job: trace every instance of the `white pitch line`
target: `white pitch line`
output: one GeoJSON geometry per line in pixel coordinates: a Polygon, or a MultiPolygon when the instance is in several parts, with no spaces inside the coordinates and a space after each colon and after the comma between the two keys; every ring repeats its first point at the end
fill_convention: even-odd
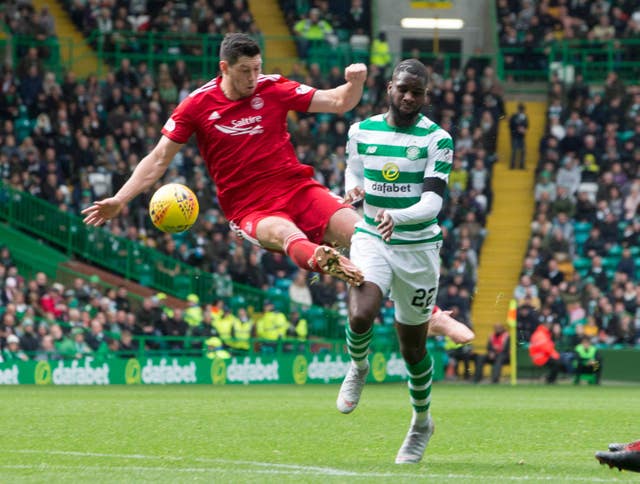
{"type": "MultiPolygon", "coordinates": [[[[422,471],[418,474],[407,473],[379,472],[359,472],[327,467],[310,466],[238,460],[172,456],[159,456],[135,454],[118,454],[72,451],[41,450],[29,449],[2,450],[5,453],[58,455],[80,457],[90,457],[124,459],[179,461],[191,460],[196,462],[241,465],[263,467],[267,469],[242,469],[242,473],[265,474],[302,475],[334,477],[375,478],[404,477],[414,478],[487,480],[526,481],[545,481],[554,482],[558,480],[558,476],[485,476],[449,473],[443,474],[426,473],[422,471]]],[[[93,470],[116,471],[120,470],[195,473],[220,472],[234,472],[228,468],[202,467],[177,467],[128,466],[64,465],[52,465],[45,463],[38,464],[14,464],[0,465],[0,469],[51,470],[93,470]]],[[[613,476],[608,478],[578,477],[563,476],[562,481],[589,482],[623,482],[613,476]]]]}

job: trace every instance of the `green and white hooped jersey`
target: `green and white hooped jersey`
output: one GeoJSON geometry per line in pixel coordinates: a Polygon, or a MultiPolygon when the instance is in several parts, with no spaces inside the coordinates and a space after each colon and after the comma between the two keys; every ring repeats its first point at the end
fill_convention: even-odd
{"type": "MultiPolygon", "coordinates": [[[[420,201],[423,190],[423,179],[437,177],[448,183],[448,177],[452,167],[453,149],[453,140],[449,134],[425,116],[421,115],[415,125],[405,128],[393,127],[387,124],[384,113],[369,118],[351,126],[347,146],[348,159],[347,164],[351,174],[359,178],[365,191],[364,208],[364,221],[357,223],[356,232],[364,232],[380,238],[374,218],[379,208],[398,209],[409,207],[420,201]]],[[[409,244],[435,242],[443,239],[437,218],[423,223],[396,225],[389,244],[409,244]]]]}

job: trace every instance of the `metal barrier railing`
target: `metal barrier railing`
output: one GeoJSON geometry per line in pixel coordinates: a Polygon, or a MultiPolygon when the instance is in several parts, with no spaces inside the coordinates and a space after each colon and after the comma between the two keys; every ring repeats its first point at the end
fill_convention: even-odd
{"type": "MultiPolygon", "coordinates": [[[[141,284],[183,299],[190,294],[197,294],[201,303],[209,303],[221,298],[215,291],[215,275],[191,266],[135,241],[116,236],[104,228],[85,225],[80,217],[60,211],[57,207],[26,192],[20,191],[0,182],[0,219],[6,220],[10,225],[41,238],[69,256],[75,256],[141,284]]],[[[233,282],[233,296],[222,298],[232,307],[243,306],[261,310],[265,299],[270,299],[279,310],[288,313],[292,306],[287,292],[276,288],[266,291],[233,282]]],[[[338,312],[316,306],[300,309],[309,324],[309,333],[320,336],[334,338],[342,337],[346,317],[338,312]]]]}
{"type": "MultiPolygon", "coordinates": [[[[635,54],[640,48],[640,39],[616,39],[608,41],[564,40],[552,42],[542,47],[507,47],[498,49],[497,53],[487,53],[479,55],[490,60],[501,80],[526,81],[545,81],[549,79],[549,73],[560,68],[582,73],[587,82],[601,82],[608,72],[615,71],[624,80],[636,80],[640,71],[640,58],[635,54]]],[[[177,59],[185,60],[193,79],[208,79],[216,75],[218,68],[218,50],[223,37],[218,35],[122,31],[113,32],[107,35],[94,31],[86,39],[100,61],[96,66],[96,74],[100,77],[106,73],[100,71],[104,65],[117,69],[122,59],[127,57],[134,64],[143,62],[147,64],[149,71],[155,73],[161,63],[173,64],[177,59]]],[[[89,59],[78,54],[77,46],[71,38],[53,37],[39,42],[30,37],[18,35],[7,36],[0,38],[0,51],[9,49],[15,65],[29,46],[36,46],[48,51],[44,66],[59,76],[89,59]]],[[[305,63],[317,63],[325,74],[334,66],[342,68],[352,62],[369,62],[369,50],[353,48],[348,41],[344,40],[331,43],[323,41],[310,45],[305,63]]],[[[462,67],[469,57],[457,52],[421,52],[420,57],[426,62],[439,64],[442,74],[448,75],[453,67],[462,67]]],[[[281,36],[258,36],[258,40],[262,47],[264,60],[273,64],[290,64],[292,59],[280,59],[276,50],[272,52],[269,46],[285,41],[295,42],[295,37],[281,36]]],[[[402,55],[411,57],[410,51],[393,55],[398,60],[402,55]]]]}

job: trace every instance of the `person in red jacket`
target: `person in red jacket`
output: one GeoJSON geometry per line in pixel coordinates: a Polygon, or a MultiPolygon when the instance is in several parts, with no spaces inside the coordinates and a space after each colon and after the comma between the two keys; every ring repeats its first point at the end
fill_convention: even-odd
{"type": "Polygon", "coordinates": [[[475,367],[476,371],[474,381],[476,384],[482,379],[483,371],[485,364],[492,364],[491,379],[492,383],[499,383],[502,366],[509,363],[510,355],[509,334],[504,325],[498,323],[495,324],[493,333],[488,337],[486,355],[477,355],[475,367]]]}
{"type": "Polygon", "coordinates": [[[555,383],[559,372],[562,367],[560,360],[560,356],[555,347],[551,331],[552,321],[545,321],[538,326],[531,337],[529,345],[529,354],[534,365],[548,368],[549,372],[546,377],[546,382],[550,384],[555,383]]]}
{"type": "Polygon", "coordinates": [[[636,472],[640,472],[640,440],[626,444],[609,444],[609,451],[600,451],[595,454],[596,459],[602,464],[607,464],[611,468],[615,467],[621,470],[627,470],[636,472]]]}

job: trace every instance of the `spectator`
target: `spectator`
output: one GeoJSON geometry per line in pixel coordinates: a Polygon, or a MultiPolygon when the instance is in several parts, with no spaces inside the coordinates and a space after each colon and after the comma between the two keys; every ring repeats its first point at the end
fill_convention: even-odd
{"type": "Polygon", "coordinates": [[[445,337],[444,349],[447,353],[448,360],[447,361],[446,374],[447,378],[454,379],[459,375],[459,367],[461,362],[463,366],[463,371],[462,375],[464,380],[469,380],[471,377],[470,363],[478,357],[473,351],[471,344],[458,344],[452,341],[449,337],[445,337]]]}
{"type": "MultiPolygon", "coordinates": [[[[263,304],[263,314],[256,320],[256,338],[263,339],[269,341],[277,341],[285,336],[290,323],[282,312],[276,310],[274,304],[270,301],[265,301],[263,304]]],[[[275,349],[275,346],[271,345],[267,345],[268,348],[275,349]]]]}
{"type": "Polygon", "coordinates": [[[481,382],[483,370],[486,364],[492,364],[491,377],[491,383],[499,383],[502,366],[509,363],[510,359],[510,354],[509,333],[502,324],[498,323],[494,325],[492,334],[488,338],[486,354],[477,356],[475,365],[476,371],[474,381],[476,383],[481,382]]]}
{"type": "Polygon", "coordinates": [[[73,328],[71,332],[73,338],[74,358],[79,359],[89,355],[93,353],[91,347],[86,343],[84,329],[80,328],[73,328]]]}
{"type": "Polygon", "coordinates": [[[529,124],[525,106],[523,103],[519,103],[517,112],[511,116],[509,123],[511,135],[511,145],[512,149],[510,165],[510,169],[525,169],[526,161],[526,152],[525,139],[529,124]]]}
{"type": "Polygon", "coordinates": [[[518,306],[516,315],[519,338],[522,341],[528,342],[538,325],[538,314],[532,303],[530,298],[525,297],[523,303],[518,306]]]}
{"type": "Polygon", "coordinates": [[[385,32],[379,32],[377,38],[373,40],[371,47],[370,63],[378,67],[383,72],[391,63],[391,58],[390,49],[385,32]]]}
{"type": "Polygon", "coordinates": [[[6,345],[2,352],[2,357],[5,362],[10,362],[18,360],[27,361],[29,358],[25,353],[20,347],[20,340],[17,336],[13,334],[9,334],[6,338],[6,345]]]}
{"type": "Polygon", "coordinates": [[[602,356],[595,346],[591,344],[591,339],[587,336],[583,336],[580,341],[580,343],[575,347],[574,366],[575,370],[574,380],[574,384],[579,384],[582,375],[588,375],[592,377],[590,382],[594,384],[599,384],[600,382],[602,370],[602,356]]]}
{"type": "Polygon", "coordinates": [[[328,35],[333,34],[333,27],[325,20],[320,17],[320,10],[316,8],[312,8],[308,13],[308,17],[300,20],[295,24],[293,29],[296,34],[296,42],[298,46],[298,54],[301,59],[308,59],[309,49],[313,47],[327,48],[326,40],[328,35]]]}
{"type": "Polygon", "coordinates": [[[306,281],[307,281],[308,272],[300,269],[296,274],[288,290],[292,305],[296,306],[299,308],[309,308],[312,304],[312,295],[306,281]]]}
{"type": "Polygon", "coordinates": [[[42,338],[35,358],[39,361],[46,361],[57,360],[62,359],[60,355],[57,351],[55,347],[53,338],[50,334],[45,334],[42,338]]]}
{"type": "Polygon", "coordinates": [[[562,364],[560,360],[560,355],[557,351],[552,336],[551,330],[552,324],[545,321],[539,325],[532,335],[529,344],[529,353],[532,361],[535,366],[544,367],[548,370],[546,377],[546,383],[551,384],[556,382],[558,374],[562,368],[562,364]]]}
{"type": "Polygon", "coordinates": [[[65,359],[72,358],[75,356],[75,344],[69,339],[65,336],[62,330],[58,324],[53,324],[50,329],[50,333],[52,337],[56,353],[65,359]]]}
{"type": "Polygon", "coordinates": [[[91,351],[102,353],[107,352],[107,347],[106,336],[103,330],[103,326],[102,322],[98,319],[91,320],[91,325],[90,332],[84,339],[86,343],[89,347],[91,351]]]}

